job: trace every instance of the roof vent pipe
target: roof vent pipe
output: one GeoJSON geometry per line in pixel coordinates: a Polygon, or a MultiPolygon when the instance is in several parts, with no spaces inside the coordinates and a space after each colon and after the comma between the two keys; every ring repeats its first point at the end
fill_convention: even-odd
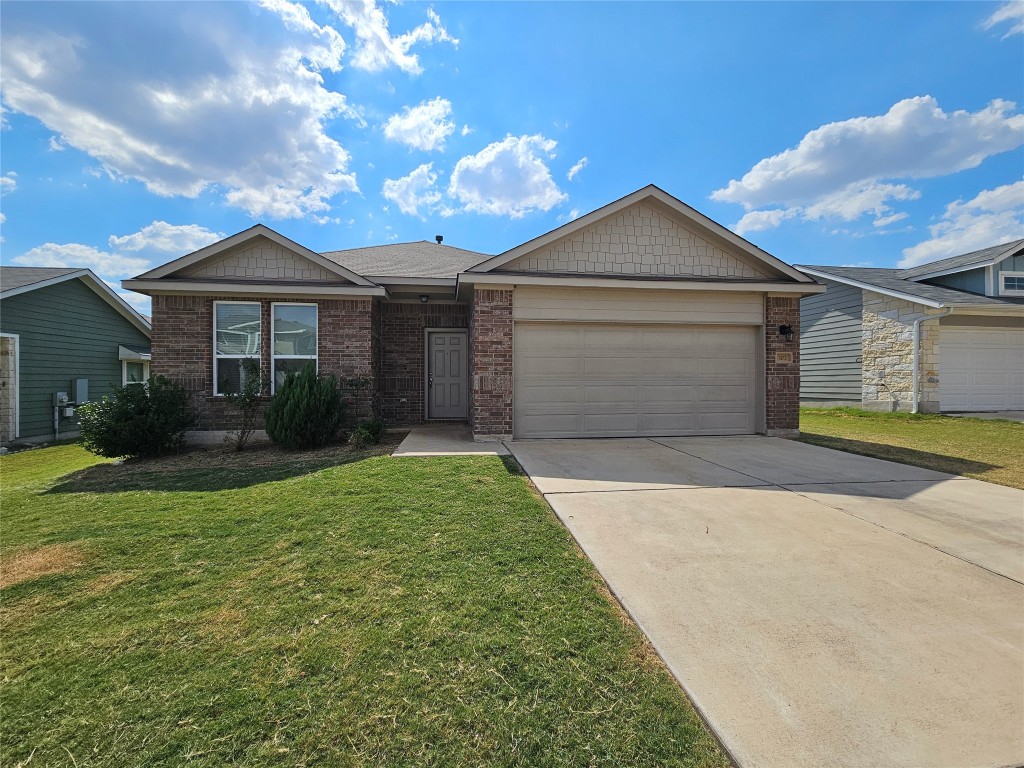
{"type": "Polygon", "coordinates": [[[441,235],[436,235],[435,238],[437,244],[441,244],[443,240],[443,236],[441,235]]]}

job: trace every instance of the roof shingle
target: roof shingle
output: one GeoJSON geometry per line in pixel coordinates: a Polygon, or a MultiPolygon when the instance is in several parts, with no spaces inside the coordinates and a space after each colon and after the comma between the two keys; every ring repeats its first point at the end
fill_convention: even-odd
{"type": "Polygon", "coordinates": [[[19,267],[0,266],[0,292],[21,288],[72,273],[81,271],[81,268],[19,267]]]}
{"type": "Polygon", "coordinates": [[[372,278],[384,277],[455,278],[459,273],[488,259],[490,255],[427,241],[414,242],[323,252],[322,256],[361,275],[372,278]]]}

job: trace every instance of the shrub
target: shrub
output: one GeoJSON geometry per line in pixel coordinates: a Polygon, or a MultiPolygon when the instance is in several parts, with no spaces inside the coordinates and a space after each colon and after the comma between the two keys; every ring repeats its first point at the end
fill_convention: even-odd
{"type": "Polygon", "coordinates": [[[143,384],[133,383],[122,387],[100,401],[83,404],[78,411],[83,446],[95,454],[112,458],[130,458],[155,456],[178,450],[184,443],[184,434],[193,421],[188,409],[188,395],[181,386],[162,376],[154,376],[143,384]]]}
{"type": "Polygon", "coordinates": [[[357,449],[362,448],[368,445],[379,443],[385,431],[385,423],[380,419],[373,419],[359,422],[349,435],[349,445],[357,449]]]}
{"type": "Polygon", "coordinates": [[[241,392],[226,394],[226,400],[239,410],[240,422],[238,429],[229,432],[229,439],[234,443],[236,451],[242,451],[259,424],[263,386],[259,362],[250,358],[242,360],[242,383],[241,392]]]}
{"type": "Polygon", "coordinates": [[[289,373],[271,401],[266,413],[266,430],[271,441],[293,450],[305,449],[323,446],[336,436],[345,415],[345,405],[334,377],[318,377],[314,366],[311,362],[298,373],[289,373]]]}

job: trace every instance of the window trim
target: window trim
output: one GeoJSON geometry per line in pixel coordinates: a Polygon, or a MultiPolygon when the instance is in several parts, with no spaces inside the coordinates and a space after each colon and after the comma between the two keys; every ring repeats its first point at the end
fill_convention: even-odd
{"type": "Polygon", "coordinates": [[[270,322],[271,326],[269,343],[270,349],[270,391],[272,396],[276,391],[276,359],[287,360],[313,360],[316,372],[319,373],[319,304],[315,302],[272,302],[270,310],[270,322]],[[275,354],[276,332],[276,310],[277,306],[302,306],[314,308],[316,323],[314,337],[316,354],[312,355],[279,355],[275,354]]]}
{"type": "Polygon", "coordinates": [[[1005,277],[1024,278],[1024,271],[1003,271],[999,273],[999,296],[1019,296],[1024,297],[1024,290],[1007,289],[1005,286],[1005,277]]]}
{"type": "Polygon", "coordinates": [[[131,359],[121,359],[122,371],[122,386],[126,386],[131,383],[145,383],[150,377],[150,361],[131,359]],[[128,363],[137,364],[141,364],[143,367],[143,376],[141,382],[131,382],[128,380],[127,367],[128,363]]]}
{"type": "Polygon", "coordinates": [[[229,394],[218,392],[218,359],[256,359],[262,367],[262,351],[263,339],[262,316],[262,303],[258,301],[226,300],[217,300],[213,302],[211,322],[212,330],[212,394],[216,397],[223,397],[229,394]],[[255,306],[258,308],[260,332],[260,348],[255,355],[241,355],[219,354],[217,348],[217,307],[223,304],[235,304],[255,306]]]}

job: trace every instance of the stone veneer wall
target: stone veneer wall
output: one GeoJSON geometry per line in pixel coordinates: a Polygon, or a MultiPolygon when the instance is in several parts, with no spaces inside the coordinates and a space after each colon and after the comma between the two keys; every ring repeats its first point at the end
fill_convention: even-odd
{"type": "Polygon", "coordinates": [[[800,314],[798,298],[766,296],[765,301],[765,414],[766,434],[772,436],[795,436],[799,430],[800,358],[800,314]],[[794,336],[793,342],[788,342],[778,333],[779,325],[792,325],[794,336]],[[776,362],[776,353],[792,353],[793,363],[776,362]]]}
{"type": "Polygon", "coordinates": [[[550,247],[507,264],[496,271],[530,271],[622,275],[701,276],[727,278],[765,278],[766,274],[712,243],[650,206],[639,204],[556,243],[550,247]]]}
{"type": "Polygon", "coordinates": [[[512,290],[488,289],[474,289],[470,316],[470,378],[471,382],[470,419],[474,435],[479,440],[511,438],[513,430],[512,393],[513,364],[512,353],[513,346],[512,290]]]}
{"type": "Polygon", "coordinates": [[[6,337],[0,337],[0,384],[0,428],[0,442],[6,442],[12,440],[16,437],[17,422],[17,410],[18,382],[16,376],[15,338],[6,337]]]}
{"type": "MultiPolygon", "coordinates": [[[[862,325],[862,404],[867,409],[909,411],[912,407],[913,383],[913,322],[924,316],[941,314],[941,310],[928,308],[913,302],[864,290],[862,325]]],[[[939,408],[939,323],[935,319],[921,324],[920,391],[919,409],[924,412],[937,412],[939,408]]]]}
{"type": "MultiPolygon", "coordinates": [[[[152,374],[166,376],[182,385],[190,394],[191,404],[197,416],[196,430],[228,430],[237,427],[237,411],[222,398],[212,395],[212,310],[214,301],[221,300],[258,302],[261,306],[261,370],[265,381],[270,381],[270,321],[271,303],[279,300],[260,297],[153,296],[152,315],[152,374]]],[[[318,368],[321,373],[336,376],[351,404],[353,418],[368,418],[373,414],[376,384],[373,360],[373,302],[369,300],[348,300],[322,299],[318,301],[318,368]],[[366,379],[369,386],[352,387],[351,379],[366,379]]]]}
{"type": "Polygon", "coordinates": [[[430,328],[466,329],[469,325],[469,308],[465,304],[447,303],[410,303],[392,302],[381,304],[381,358],[378,388],[380,399],[380,414],[388,425],[410,425],[423,423],[425,414],[425,329],[430,328]]]}

